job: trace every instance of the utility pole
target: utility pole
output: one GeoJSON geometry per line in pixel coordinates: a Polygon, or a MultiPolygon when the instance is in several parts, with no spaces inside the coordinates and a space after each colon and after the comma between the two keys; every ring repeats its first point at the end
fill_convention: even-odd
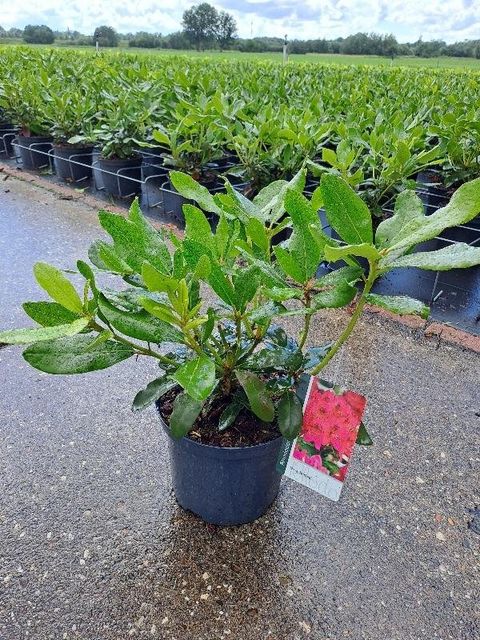
{"type": "Polygon", "coordinates": [[[288,60],[288,53],[287,49],[288,45],[287,34],[285,34],[283,48],[283,63],[286,64],[288,60]]]}

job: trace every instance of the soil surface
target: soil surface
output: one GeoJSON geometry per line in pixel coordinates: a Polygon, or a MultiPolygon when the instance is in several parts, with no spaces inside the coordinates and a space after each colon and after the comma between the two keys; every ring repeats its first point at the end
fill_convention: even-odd
{"type": "MultiPolygon", "coordinates": [[[[212,403],[210,410],[204,416],[202,412],[197,419],[187,437],[203,444],[222,447],[247,447],[267,442],[281,436],[276,422],[266,423],[247,410],[242,410],[233,425],[223,431],[218,431],[218,421],[221,414],[228,405],[228,401],[222,399],[212,403]]],[[[157,408],[164,421],[168,424],[173,408],[174,401],[179,392],[178,387],[165,394],[160,401],[157,401],[157,408]]]]}

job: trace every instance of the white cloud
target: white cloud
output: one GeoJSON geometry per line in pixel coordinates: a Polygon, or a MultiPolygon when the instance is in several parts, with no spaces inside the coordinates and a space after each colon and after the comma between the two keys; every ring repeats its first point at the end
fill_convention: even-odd
{"type": "MultiPolygon", "coordinates": [[[[453,41],[469,38],[478,38],[480,33],[480,0],[361,0],[306,0],[296,4],[290,0],[217,0],[211,3],[230,12],[237,18],[240,35],[244,37],[265,35],[272,36],[283,36],[286,32],[290,38],[338,37],[361,31],[394,32],[400,41],[415,40],[421,35],[426,39],[438,38],[453,41]]],[[[193,3],[188,0],[146,0],[127,6],[123,0],[25,0],[17,3],[0,0],[0,24],[5,28],[43,23],[58,29],[75,29],[88,34],[101,24],[108,24],[122,32],[144,31],[167,33],[180,29],[183,11],[193,3]]]]}

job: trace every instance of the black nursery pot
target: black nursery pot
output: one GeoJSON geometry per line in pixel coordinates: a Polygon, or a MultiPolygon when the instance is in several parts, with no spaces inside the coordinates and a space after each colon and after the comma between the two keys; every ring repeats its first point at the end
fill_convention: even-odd
{"type": "Polygon", "coordinates": [[[64,180],[75,182],[91,178],[92,172],[91,166],[92,164],[92,157],[93,145],[83,146],[75,146],[66,144],[64,145],[59,144],[53,145],[54,153],[54,162],[57,175],[64,180]],[[76,164],[78,162],[83,164],[76,164]],[[88,165],[87,167],[81,165],[88,165]]]}
{"type": "Polygon", "coordinates": [[[168,436],[169,448],[174,492],[178,502],[183,508],[192,512],[208,523],[221,526],[231,526],[249,523],[263,515],[276,498],[279,490],[281,476],[275,468],[282,441],[282,436],[268,442],[247,447],[221,447],[202,444],[185,437],[177,441],[171,437],[169,428],[162,419],[162,425],[168,436]]]}
{"type": "Polygon", "coordinates": [[[52,150],[52,138],[49,136],[32,136],[26,137],[18,134],[15,141],[22,146],[17,146],[18,152],[22,162],[23,167],[30,170],[39,169],[49,164],[49,157],[47,154],[52,150]]]}
{"type": "Polygon", "coordinates": [[[13,125],[13,123],[5,122],[0,122],[0,154],[5,153],[10,158],[13,154],[13,150],[12,143],[15,137],[17,137],[18,128],[13,125]]]}
{"type": "Polygon", "coordinates": [[[98,160],[98,166],[102,171],[110,173],[102,173],[102,177],[105,189],[111,195],[119,197],[124,197],[137,194],[141,192],[141,157],[137,156],[130,158],[123,159],[117,158],[111,158],[107,159],[100,156],[98,160]]]}

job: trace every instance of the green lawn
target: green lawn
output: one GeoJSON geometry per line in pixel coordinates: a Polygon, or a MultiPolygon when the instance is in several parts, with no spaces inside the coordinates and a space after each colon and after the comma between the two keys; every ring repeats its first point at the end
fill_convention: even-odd
{"type": "MultiPolygon", "coordinates": [[[[480,59],[468,58],[458,58],[442,57],[425,59],[412,56],[402,56],[393,60],[377,56],[364,56],[333,54],[308,54],[306,55],[290,55],[289,62],[314,62],[326,64],[357,64],[377,66],[382,65],[395,66],[466,69],[480,70],[480,59]]],[[[148,49],[130,48],[123,42],[121,47],[108,49],[113,52],[118,51],[129,51],[136,54],[158,56],[185,55],[196,57],[204,57],[231,60],[264,60],[282,62],[282,53],[244,53],[236,51],[206,51],[200,52],[189,50],[184,51],[164,49],[148,49]]],[[[19,40],[0,39],[0,44],[25,44],[19,40]]],[[[50,46],[69,48],[73,48],[61,42],[50,46]]],[[[91,47],[78,47],[79,50],[91,50],[91,47]]],[[[36,47],[44,47],[50,45],[28,45],[36,47]]]]}
{"type": "MultiPolygon", "coordinates": [[[[304,55],[289,55],[289,62],[314,62],[326,64],[360,64],[378,66],[378,65],[441,68],[476,69],[480,70],[480,59],[468,58],[458,58],[442,57],[425,59],[411,56],[404,56],[396,58],[392,61],[391,59],[378,56],[364,56],[333,54],[308,54],[304,55]]],[[[266,60],[282,62],[282,53],[244,53],[236,51],[209,51],[199,52],[190,50],[184,51],[166,50],[162,49],[152,50],[129,48],[132,52],[150,55],[171,55],[180,54],[198,57],[202,56],[211,58],[241,60],[266,60]]]]}

